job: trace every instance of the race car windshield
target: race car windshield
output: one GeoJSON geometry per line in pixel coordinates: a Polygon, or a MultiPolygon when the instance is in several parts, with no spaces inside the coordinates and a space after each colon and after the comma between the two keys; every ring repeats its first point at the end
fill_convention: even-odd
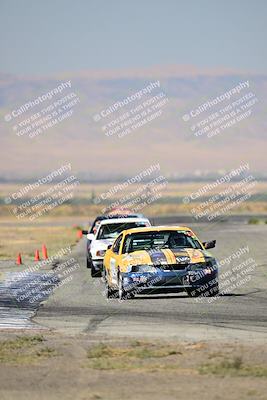
{"type": "Polygon", "coordinates": [[[114,239],[124,230],[130,229],[132,228],[143,227],[147,226],[145,222],[130,222],[128,223],[122,223],[106,224],[101,226],[98,233],[97,238],[97,240],[108,239],[114,239]]]}
{"type": "Polygon", "coordinates": [[[122,253],[129,253],[140,250],[163,249],[176,249],[185,248],[202,249],[201,245],[197,238],[193,235],[191,231],[180,232],[178,231],[160,231],[156,232],[152,231],[153,232],[142,232],[131,234],[126,236],[123,247],[122,253]]]}
{"type": "Polygon", "coordinates": [[[94,221],[90,229],[90,233],[94,233],[94,230],[97,225],[103,220],[106,219],[110,219],[127,218],[139,218],[143,217],[141,215],[133,214],[129,215],[125,214],[110,214],[108,215],[102,215],[97,217],[94,221]]]}

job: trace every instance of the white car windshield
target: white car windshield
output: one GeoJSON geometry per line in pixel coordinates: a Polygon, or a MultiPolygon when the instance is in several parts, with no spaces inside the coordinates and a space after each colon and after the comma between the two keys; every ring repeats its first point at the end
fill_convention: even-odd
{"type": "Polygon", "coordinates": [[[148,225],[144,222],[128,222],[126,223],[115,223],[105,224],[100,227],[97,236],[96,240],[110,239],[114,239],[124,230],[140,227],[145,227],[148,225]]]}

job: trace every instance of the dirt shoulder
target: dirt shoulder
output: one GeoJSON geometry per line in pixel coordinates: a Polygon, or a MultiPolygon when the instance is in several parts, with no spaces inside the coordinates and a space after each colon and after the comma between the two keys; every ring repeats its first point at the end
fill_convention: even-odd
{"type": "Polygon", "coordinates": [[[264,399],[267,391],[267,350],[265,345],[216,344],[156,340],[131,340],[127,338],[108,339],[104,337],[97,339],[89,335],[67,336],[52,332],[28,333],[2,332],[0,344],[0,391],[2,400],[25,399],[96,399],[116,399],[120,398],[137,399],[199,399],[205,392],[205,397],[212,399],[264,399]]]}

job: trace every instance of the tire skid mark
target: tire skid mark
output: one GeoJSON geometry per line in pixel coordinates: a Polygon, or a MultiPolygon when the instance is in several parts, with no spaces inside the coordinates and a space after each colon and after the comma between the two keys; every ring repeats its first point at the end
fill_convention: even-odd
{"type": "Polygon", "coordinates": [[[203,322],[203,316],[201,313],[182,311],[179,313],[173,311],[169,311],[168,313],[161,311],[145,311],[130,309],[109,308],[108,311],[105,306],[91,306],[86,306],[88,307],[76,306],[68,307],[60,306],[47,307],[44,309],[40,309],[39,316],[52,316],[77,315],[86,317],[89,316],[93,316],[93,320],[96,315],[101,316],[103,319],[115,316],[122,317],[143,317],[151,320],[155,319],[156,320],[179,322],[193,323],[214,324],[219,321],[222,323],[234,323],[251,325],[266,326],[267,320],[267,316],[249,315],[251,316],[241,315],[229,316],[226,312],[226,314],[215,311],[205,316],[205,320],[203,322]]]}
{"type": "Polygon", "coordinates": [[[0,329],[45,329],[31,321],[40,305],[40,303],[46,300],[52,292],[54,288],[59,281],[58,276],[45,273],[29,273],[24,276],[18,272],[9,272],[5,274],[5,279],[0,282],[0,329]]]}
{"type": "Polygon", "coordinates": [[[102,316],[96,316],[91,319],[89,323],[87,328],[83,331],[86,332],[91,332],[89,333],[96,331],[98,327],[104,320],[108,319],[111,315],[106,315],[102,316]]]}

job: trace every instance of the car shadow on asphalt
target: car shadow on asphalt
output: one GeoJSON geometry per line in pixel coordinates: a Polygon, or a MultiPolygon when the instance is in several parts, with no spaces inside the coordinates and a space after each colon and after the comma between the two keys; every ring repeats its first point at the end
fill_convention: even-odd
{"type": "Polygon", "coordinates": [[[221,294],[218,296],[223,297],[240,297],[245,296],[248,294],[246,293],[238,294],[232,293],[229,293],[225,294],[221,294]]]}
{"type": "Polygon", "coordinates": [[[134,300],[141,300],[148,299],[152,300],[154,299],[158,300],[165,299],[172,299],[177,298],[190,299],[190,297],[185,294],[181,295],[181,294],[179,295],[139,295],[135,297],[134,296],[134,300]]]}
{"type": "MultiPolygon", "coordinates": [[[[161,295],[159,294],[155,295],[151,295],[147,294],[149,295],[139,295],[135,297],[134,296],[134,300],[139,300],[150,299],[150,300],[154,299],[158,300],[167,299],[173,299],[177,298],[177,299],[181,298],[186,299],[195,299],[192,297],[188,296],[187,294],[167,295],[161,295]]],[[[242,297],[252,293],[228,293],[226,294],[219,294],[218,298],[219,297],[242,297]]],[[[200,297],[195,297],[195,298],[199,298],[200,297]]]]}

